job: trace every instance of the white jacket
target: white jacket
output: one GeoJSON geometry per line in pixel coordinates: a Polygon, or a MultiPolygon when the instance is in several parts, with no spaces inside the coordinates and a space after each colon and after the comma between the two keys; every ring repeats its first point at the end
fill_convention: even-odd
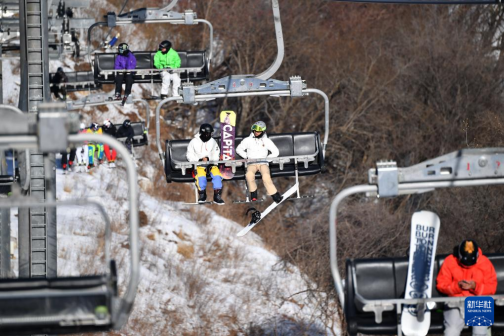
{"type": "Polygon", "coordinates": [[[209,141],[205,142],[202,141],[198,133],[190,142],[188,146],[186,156],[187,160],[191,162],[194,161],[198,161],[206,157],[208,157],[210,161],[218,161],[220,156],[220,150],[218,144],[212,137],[209,141]]]}
{"type": "MultiPolygon", "coordinates": [[[[279,156],[279,151],[276,145],[267,136],[265,133],[261,138],[256,138],[252,132],[251,135],[243,140],[237,148],[235,152],[245,159],[254,159],[273,158],[279,156]]],[[[267,162],[262,163],[267,165],[267,162]]]]}

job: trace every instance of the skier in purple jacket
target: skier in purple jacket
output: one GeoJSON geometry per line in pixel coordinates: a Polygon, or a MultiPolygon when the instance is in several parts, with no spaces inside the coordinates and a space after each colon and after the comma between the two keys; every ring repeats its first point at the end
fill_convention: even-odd
{"type": "MultiPolygon", "coordinates": [[[[115,60],[115,70],[134,70],[136,67],[136,59],[132,52],[130,51],[127,43],[121,43],[118,47],[118,54],[115,60]]],[[[116,86],[114,100],[121,100],[122,84],[124,80],[126,83],[125,94],[124,98],[126,98],[131,94],[131,90],[134,80],[134,71],[126,71],[122,72],[116,72],[115,82],[116,86]]]]}

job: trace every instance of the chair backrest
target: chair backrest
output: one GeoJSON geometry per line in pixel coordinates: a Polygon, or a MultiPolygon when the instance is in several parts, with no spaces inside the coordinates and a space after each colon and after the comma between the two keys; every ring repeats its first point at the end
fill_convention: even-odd
{"type": "Polygon", "coordinates": [[[148,52],[140,52],[138,53],[134,53],[137,61],[136,66],[137,69],[149,69],[154,68],[153,63],[153,57],[152,53],[148,52]]]}
{"type": "Polygon", "coordinates": [[[206,57],[205,53],[192,51],[188,51],[190,52],[187,52],[187,62],[186,67],[191,68],[196,68],[203,67],[206,63],[206,57]]]}
{"type": "Polygon", "coordinates": [[[185,51],[182,51],[178,52],[178,53],[181,60],[181,68],[187,68],[188,66],[187,52],[185,51]]]}

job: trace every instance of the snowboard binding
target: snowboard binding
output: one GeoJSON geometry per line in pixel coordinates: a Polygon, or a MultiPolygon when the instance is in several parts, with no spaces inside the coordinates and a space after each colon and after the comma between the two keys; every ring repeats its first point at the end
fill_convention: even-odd
{"type": "Polygon", "coordinates": [[[250,224],[254,224],[260,221],[261,219],[261,212],[257,210],[254,208],[249,208],[246,213],[247,216],[251,210],[252,212],[252,218],[250,222],[250,224]]]}

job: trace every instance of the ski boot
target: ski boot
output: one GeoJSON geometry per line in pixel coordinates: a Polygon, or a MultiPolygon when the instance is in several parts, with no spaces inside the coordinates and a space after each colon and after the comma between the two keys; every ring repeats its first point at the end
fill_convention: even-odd
{"type": "Polygon", "coordinates": [[[198,203],[202,204],[206,202],[207,197],[206,190],[199,190],[198,193],[199,194],[198,203]]]}
{"type": "Polygon", "coordinates": [[[278,191],[277,193],[276,193],[272,195],[271,196],[274,201],[278,204],[279,203],[283,200],[283,198],[279,193],[278,191]]]}
{"type": "Polygon", "coordinates": [[[129,96],[130,95],[124,95],[122,99],[122,101],[121,105],[124,106],[129,96]]]}
{"type": "Polygon", "coordinates": [[[221,198],[222,190],[223,189],[215,189],[214,192],[214,203],[218,205],[225,205],[225,203],[223,199],[221,198]]]}
{"type": "Polygon", "coordinates": [[[62,164],[62,166],[63,174],[67,174],[67,164],[62,164]]]}
{"type": "Polygon", "coordinates": [[[122,99],[121,94],[119,93],[115,93],[114,97],[109,97],[108,100],[111,101],[121,101],[122,99]]]}
{"type": "Polygon", "coordinates": [[[252,202],[254,202],[258,200],[257,190],[255,191],[250,193],[250,198],[252,202]]]}

